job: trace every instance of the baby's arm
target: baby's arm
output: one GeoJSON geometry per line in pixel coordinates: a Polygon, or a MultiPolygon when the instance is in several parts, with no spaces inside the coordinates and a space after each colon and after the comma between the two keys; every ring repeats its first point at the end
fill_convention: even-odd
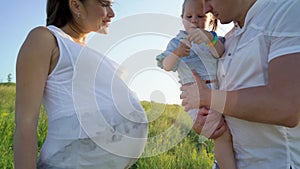
{"type": "MultiPolygon", "coordinates": [[[[203,43],[203,42],[207,44],[211,44],[211,43],[214,39],[214,34],[208,31],[198,28],[194,29],[191,29],[188,31],[189,35],[188,39],[193,42],[198,44],[203,43]]],[[[223,54],[225,50],[223,43],[221,42],[219,38],[218,39],[214,45],[208,45],[208,47],[210,50],[213,56],[217,58],[220,58],[223,54]]]]}
{"type": "MultiPolygon", "coordinates": [[[[216,41],[215,45],[208,45],[208,47],[210,50],[210,51],[214,57],[219,58],[222,56],[225,50],[223,42],[221,42],[221,41],[218,37],[217,43],[216,41]]],[[[214,35],[211,33],[206,31],[206,33],[210,33],[210,36],[208,35],[210,42],[212,42],[214,38],[214,35]]]]}
{"type": "Polygon", "coordinates": [[[231,135],[230,130],[227,125],[226,123],[226,131],[219,137],[214,140],[215,141],[214,144],[215,156],[219,166],[222,169],[237,169],[236,164],[234,156],[232,140],[232,136],[231,135]]]}
{"type": "Polygon", "coordinates": [[[188,56],[190,53],[190,46],[191,46],[189,42],[187,41],[183,41],[185,42],[180,42],[178,47],[172,52],[167,56],[164,59],[162,63],[163,65],[163,69],[167,71],[171,71],[173,68],[177,63],[180,57],[188,56]]]}

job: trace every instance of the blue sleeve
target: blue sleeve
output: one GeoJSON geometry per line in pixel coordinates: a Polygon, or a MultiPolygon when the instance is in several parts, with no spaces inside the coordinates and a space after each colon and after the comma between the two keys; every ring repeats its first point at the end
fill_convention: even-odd
{"type": "MultiPolygon", "coordinates": [[[[167,49],[163,52],[160,54],[156,56],[157,66],[163,69],[163,63],[162,63],[164,59],[165,58],[172,53],[174,53],[172,52],[176,49],[180,42],[177,39],[173,38],[169,43],[167,46],[167,49]]],[[[177,71],[177,70],[179,63],[178,61],[177,64],[173,67],[172,71],[175,71],[173,72],[177,71]]]]}

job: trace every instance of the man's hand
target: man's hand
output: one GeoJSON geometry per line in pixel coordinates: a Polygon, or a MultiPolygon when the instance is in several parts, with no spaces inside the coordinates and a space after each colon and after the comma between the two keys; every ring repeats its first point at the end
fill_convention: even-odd
{"type": "Polygon", "coordinates": [[[204,106],[208,106],[209,107],[211,103],[211,92],[210,90],[204,82],[204,81],[201,80],[198,74],[194,71],[193,70],[193,75],[196,82],[196,83],[191,84],[182,86],[180,89],[182,92],[180,96],[180,97],[182,100],[182,106],[184,106],[186,112],[192,109],[197,108],[204,106]],[[201,98],[200,96],[201,94],[201,98]]]}
{"type": "Polygon", "coordinates": [[[202,107],[199,111],[194,123],[193,128],[196,133],[204,136],[211,139],[215,139],[222,135],[226,130],[226,127],[224,118],[222,115],[222,114],[212,110],[208,110],[206,107],[202,107]]]}
{"type": "Polygon", "coordinates": [[[196,83],[185,85],[181,87],[182,93],[179,97],[184,100],[182,102],[182,106],[184,106],[186,112],[187,111],[200,107],[200,109],[194,123],[193,128],[195,132],[208,138],[214,139],[222,135],[226,130],[226,128],[224,118],[221,113],[218,112],[211,109],[209,109],[211,100],[210,91],[210,90],[207,86],[200,78],[197,73],[193,71],[193,73],[196,83]],[[200,94],[198,93],[201,93],[201,100],[200,98],[200,94]]]}

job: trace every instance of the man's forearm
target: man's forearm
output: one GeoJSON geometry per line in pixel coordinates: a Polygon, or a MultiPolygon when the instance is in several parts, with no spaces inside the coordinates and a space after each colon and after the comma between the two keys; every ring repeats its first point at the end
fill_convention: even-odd
{"type": "Polygon", "coordinates": [[[267,86],[263,86],[259,87],[256,87],[227,92],[223,91],[216,91],[212,92],[212,99],[211,108],[223,113],[223,114],[245,120],[264,123],[280,125],[291,127],[295,127],[298,123],[297,112],[297,106],[293,105],[289,96],[279,96],[278,92],[274,91],[267,86]]]}

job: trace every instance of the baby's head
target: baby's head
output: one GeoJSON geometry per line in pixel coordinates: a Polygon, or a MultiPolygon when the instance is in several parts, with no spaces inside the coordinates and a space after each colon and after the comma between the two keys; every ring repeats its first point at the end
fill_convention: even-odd
{"type": "Polygon", "coordinates": [[[182,8],[182,13],[181,15],[183,23],[185,30],[187,30],[191,28],[196,28],[207,29],[210,27],[214,30],[216,30],[217,25],[217,21],[215,17],[211,14],[205,14],[204,7],[204,0],[184,0],[184,2],[182,8]]]}

